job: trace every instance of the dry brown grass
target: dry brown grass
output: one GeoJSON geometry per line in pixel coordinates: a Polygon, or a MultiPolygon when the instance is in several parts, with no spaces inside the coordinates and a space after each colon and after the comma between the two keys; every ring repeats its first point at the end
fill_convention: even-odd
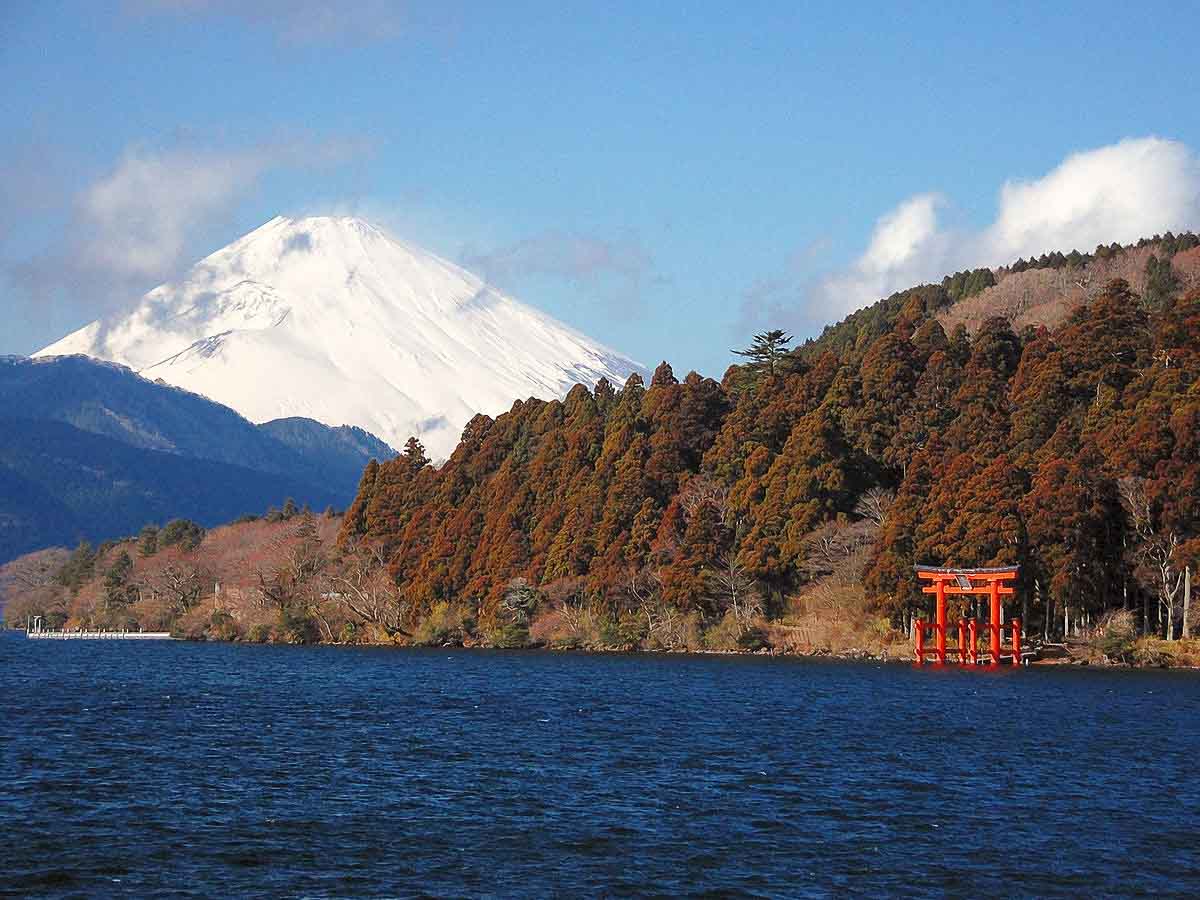
{"type": "Polygon", "coordinates": [[[1193,638],[1186,640],[1167,641],[1159,638],[1142,638],[1136,642],[1134,650],[1134,663],[1140,665],[1188,668],[1200,668],[1200,638],[1193,638]]]}
{"type": "Polygon", "coordinates": [[[1072,645],[1071,659],[1088,663],[1130,665],[1145,667],[1200,667],[1200,638],[1169,641],[1156,637],[1137,637],[1137,615],[1130,610],[1115,610],[1103,616],[1082,644],[1072,645]]]}
{"type": "Polygon", "coordinates": [[[781,652],[803,654],[828,653],[833,655],[859,653],[891,658],[902,658],[911,654],[906,636],[892,628],[888,620],[875,614],[870,608],[861,584],[840,583],[837,578],[828,578],[817,583],[800,595],[791,599],[788,612],[782,619],[767,626],[767,639],[771,647],[781,652]]]}

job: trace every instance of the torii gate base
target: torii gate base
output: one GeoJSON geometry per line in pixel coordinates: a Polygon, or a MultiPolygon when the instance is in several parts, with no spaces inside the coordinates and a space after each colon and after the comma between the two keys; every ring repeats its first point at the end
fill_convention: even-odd
{"type": "MultiPolygon", "coordinates": [[[[916,663],[921,664],[931,661],[944,665],[951,654],[961,664],[977,665],[984,662],[997,667],[1004,658],[1004,627],[1001,623],[1001,596],[1014,596],[1015,590],[1009,583],[1017,578],[1018,567],[963,569],[918,566],[914,569],[921,580],[932,582],[922,587],[922,593],[936,595],[936,621],[932,623],[919,619],[914,621],[916,663]],[[979,624],[975,619],[961,618],[957,624],[957,646],[947,649],[947,595],[987,595],[990,601],[989,620],[984,626],[990,639],[988,652],[980,654],[978,638],[979,624]],[[934,648],[925,647],[926,631],[931,632],[935,642],[934,648]]],[[[1021,622],[1019,618],[1011,620],[1011,641],[1008,655],[1013,666],[1022,663],[1021,637],[1021,622]]]]}

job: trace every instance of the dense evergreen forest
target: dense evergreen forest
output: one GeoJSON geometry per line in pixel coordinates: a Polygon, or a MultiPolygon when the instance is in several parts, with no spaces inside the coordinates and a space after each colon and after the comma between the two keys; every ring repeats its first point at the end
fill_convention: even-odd
{"type": "MultiPolygon", "coordinates": [[[[435,469],[414,440],[396,460],[369,467],[341,529],[340,542],[377,544],[396,582],[418,608],[465,597],[489,615],[503,615],[507,586],[519,578],[546,595],[595,597],[618,613],[651,604],[698,614],[706,621],[781,616],[788,598],[855,559],[869,603],[899,627],[925,608],[912,566],[1021,564],[1021,613],[1030,630],[1050,636],[1093,622],[1114,607],[1136,610],[1141,629],[1175,637],[1183,625],[1184,574],[1200,558],[1200,292],[1172,274],[1170,257],[1196,247],[1194,235],[1154,240],[1140,295],[1119,278],[1099,286],[1055,328],[1027,326],[1017,332],[1000,316],[945,332],[938,314],[997,283],[991,270],[968,272],[891,296],[791,352],[782,331],[763,333],[719,383],[691,372],[680,380],[665,361],[646,385],[636,374],[623,386],[575,387],[562,402],[520,401],[498,418],[475,417],[448,463],[435,469]]],[[[1119,256],[1125,249],[1101,247],[1095,255],[1056,254],[1016,265],[1003,276],[1041,267],[1084,271],[1095,257],[1119,256]]]]}
{"type": "Polygon", "coordinates": [[[562,401],[521,400],[497,418],[476,416],[449,460],[435,467],[414,438],[395,459],[370,463],[346,514],[315,517],[294,509],[162,546],[146,539],[37,555],[9,565],[9,620],[53,609],[56,622],[167,627],[195,637],[419,643],[793,650],[868,646],[906,656],[909,621],[927,611],[912,566],[1021,564],[1018,607],[1029,636],[1117,634],[1115,657],[1125,655],[1136,632],[1166,640],[1185,638],[1195,625],[1187,577],[1200,565],[1200,243],[1189,233],[976,270],[891,295],[796,348],[782,330],[760,333],[720,381],[659,365],[648,384],[636,374],[623,385],[576,386],[562,401]]]}

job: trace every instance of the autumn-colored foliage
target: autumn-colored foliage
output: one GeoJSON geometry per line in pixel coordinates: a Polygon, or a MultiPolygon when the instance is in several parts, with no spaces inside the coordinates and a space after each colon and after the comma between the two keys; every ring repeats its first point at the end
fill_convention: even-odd
{"type": "MultiPolygon", "coordinates": [[[[875,607],[899,624],[924,604],[910,574],[914,564],[1021,564],[1025,620],[1050,633],[1148,597],[1146,628],[1163,628],[1170,602],[1136,559],[1139,542],[1119,499],[1118,480],[1131,473],[1146,479],[1156,526],[1178,535],[1170,554],[1173,573],[1186,564],[1196,540],[1196,359],[1200,336],[1196,291],[1149,303],[1121,279],[1090,291],[1057,328],[1013,330],[1008,319],[994,317],[947,336],[937,317],[953,304],[994,290],[994,279],[976,271],[892,297],[833,328],[778,367],[754,361],[752,375],[735,366],[720,385],[693,373],[680,382],[664,362],[646,388],[636,376],[618,391],[603,383],[593,395],[579,386],[562,402],[526,401],[499,418],[473,421],[457,452],[439,469],[387,462],[359,500],[370,499],[363,537],[389,547],[392,575],[421,607],[468,598],[488,617],[511,578],[522,577],[543,591],[568,578],[617,614],[654,595],[655,601],[713,622],[728,611],[730,590],[718,585],[732,567],[768,614],[781,614],[783,598],[812,584],[809,537],[827,525],[861,520],[855,506],[868,490],[896,497],[875,523],[864,583],[875,607]]],[[[1105,247],[1103,257],[1054,257],[1032,266],[1076,271],[1090,285],[1088,265],[1113,267],[1120,255],[1105,247]]]]}

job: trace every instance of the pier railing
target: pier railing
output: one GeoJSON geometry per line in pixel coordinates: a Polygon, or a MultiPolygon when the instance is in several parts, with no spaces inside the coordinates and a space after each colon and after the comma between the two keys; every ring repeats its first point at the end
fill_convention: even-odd
{"type": "Polygon", "coordinates": [[[26,639],[73,640],[168,640],[173,639],[170,632],[151,632],[145,631],[89,629],[57,630],[48,630],[43,627],[39,617],[33,617],[26,627],[26,639]]]}

